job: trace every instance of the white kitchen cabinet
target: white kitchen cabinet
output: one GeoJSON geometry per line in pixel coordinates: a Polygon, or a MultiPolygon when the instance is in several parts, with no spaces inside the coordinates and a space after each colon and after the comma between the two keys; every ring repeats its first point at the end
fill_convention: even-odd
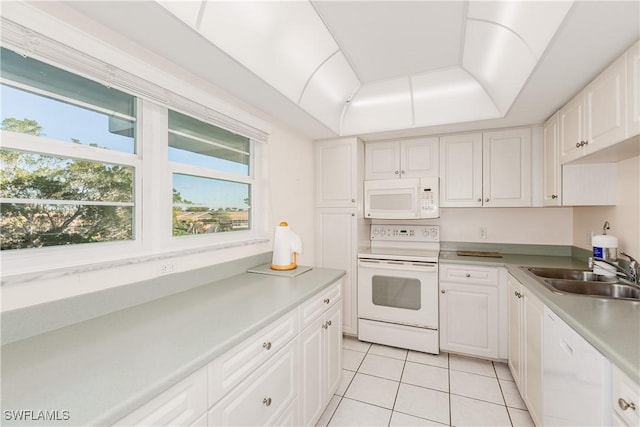
{"type": "Polygon", "coordinates": [[[640,385],[633,381],[618,368],[614,365],[612,369],[612,394],[611,394],[614,417],[621,427],[630,427],[640,425],[640,385]]]}
{"type": "Polygon", "coordinates": [[[341,322],[340,315],[340,303],[331,306],[324,314],[312,321],[310,325],[303,331],[300,337],[301,378],[300,389],[300,396],[301,402],[300,407],[301,425],[315,425],[338,386],[341,375],[341,350],[342,336],[340,326],[341,322]]]}
{"type": "Polygon", "coordinates": [[[615,61],[561,109],[559,113],[560,128],[559,130],[561,151],[560,160],[562,164],[573,161],[585,155],[593,153],[627,138],[627,105],[626,54],[615,61]]]}
{"type": "Polygon", "coordinates": [[[282,349],[271,359],[266,362],[210,409],[208,415],[208,425],[213,426],[257,426],[274,425],[286,412],[299,394],[298,390],[299,380],[299,362],[297,340],[290,343],[282,349]]]}
{"type": "Polygon", "coordinates": [[[447,264],[441,264],[439,286],[440,291],[439,306],[440,349],[444,351],[496,359],[506,356],[500,354],[499,299],[499,277],[497,268],[483,267],[473,265],[447,264]]]}
{"type": "Polygon", "coordinates": [[[543,352],[544,378],[544,414],[543,421],[544,425],[563,426],[606,426],[612,424],[611,389],[611,363],[553,312],[545,307],[544,312],[544,348],[543,352]]]}
{"type": "Polygon", "coordinates": [[[560,206],[562,202],[562,170],[559,158],[559,113],[557,112],[545,122],[543,129],[543,206],[560,206]]]}
{"type": "Polygon", "coordinates": [[[634,44],[626,53],[627,75],[627,115],[628,119],[627,124],[629,137],[633,136],[640,135],[640,41],[634,44]]]}
{"type": "Polygon", "coordinates": [[[182,426],[199,425],[206,413],[207,407],[207,371],[206,367],[197,371],[160,394],[133,412],[118,421],[114,426],[182,426]]]}
{"type": "Polygon", "coordinates": [[[544,304],[512,276],[508,275],[508,316],[509,320],[508,331],[508,365],[523,400],[526,404],[532,418],[536,425],[542,425],[543,409],[543,334],[544,304]]]}
{"type": "Polygon", "coordinates": [[[440,207],[482,207],[482,133],[477,133],[442,136],[440,139],[440,207]]]}
{"type": "Polygon", "coordinates": [[[362,177],[358,178],[359,151],[362,151],[361,144],[356,138],[342,138],[333,140],[320,141],[315,143],[316,187],[316,207],[347,207],[356,208],[359,203],[359,195],[362,177]]]}
{"type": "Polygon", "coordinates": [[[367,143],[365,147],[365,179],[370,180],[383,179],[412,178],[430,176],[438,176],[438,167],[439,163],[438,150],[439,146],[438,139],[434,137],[409,140],[367,143]]]}
{"type": "Polygon", "coordinates": [[[318,267],[343,269],[347,273],[343,281],[343,331],[348,334],[357,335],[357,253],[360,239],[368,241],[369,237],[362,210],[362,192],[364,177],[364,143],[357,138],[341,138],[334,140],[319,141],[315,143],[316,163],[316,209],[315,213],[316,263],[318,267]],[[348,191],[345,189],[355,187],[348,191]],[[355,202],[351,203],[352,198],[355,202]]]}
{"type": "Polygon", "coordinates": [[[446,136],[440,138],[441,207],[508,207],[531,206],[531,128],[518,128],[491,132],[446,136]]]}

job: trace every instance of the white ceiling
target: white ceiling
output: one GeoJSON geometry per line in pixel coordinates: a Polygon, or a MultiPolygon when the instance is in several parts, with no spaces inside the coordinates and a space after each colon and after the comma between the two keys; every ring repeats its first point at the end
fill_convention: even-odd
{"type": "Polygon", "coordinates": [[[163,6],[151,1],[69,1],[67,6],[262,110],[287,125],[313,138],[325,138],[343,134],[357,134],[368,140],[541,123],[640,37],[640,2],[634,1],[524,2],[398,1],[342,1],[250,2],[200,1],[162,2],[163,6]],[[503,40],[497,49],[491,39],[503,40]]]}

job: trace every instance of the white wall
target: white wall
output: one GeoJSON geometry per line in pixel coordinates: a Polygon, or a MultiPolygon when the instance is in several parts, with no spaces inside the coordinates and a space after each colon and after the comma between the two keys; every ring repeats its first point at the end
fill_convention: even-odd
{"type": "Polygon", "coordinates": [[[640,258],[640,156],[617,162],[617,175],[616,192],[617,201],[615,206],[591,207],[575,207],[573,215],[573,245],[579,247],[590,250],[592,246],[585,241],[587,233],[601,234],[604,222],[609,221],[611,228],[607,233],[619,238],[619,248],[623,250],[636,258],[640,258]]]}
{"type": "Polygon", "coordinates": [[[572,208],[567,207],[563,208],[442,208],[440,221],[441,241],[462,242],[565,245],[571,245],[573,233],[572,219],[572,208]],[[487,232],[486,240],[480,237],[480,227],[486,228],[487,232]]]}
{"type": "Polygon", "coordinates": [[[300,235],[303,245],[303,252],[297,259],[299,265],[313,265],[315,260],[314,223],[314,181],[313,144],[311,140],[279,125],[274,124],[273,130],[267,145],[269,160],[269,173],[271,180],[272,219],[274,227],[282,221],[286,221],[295,232],[300,235]]]}

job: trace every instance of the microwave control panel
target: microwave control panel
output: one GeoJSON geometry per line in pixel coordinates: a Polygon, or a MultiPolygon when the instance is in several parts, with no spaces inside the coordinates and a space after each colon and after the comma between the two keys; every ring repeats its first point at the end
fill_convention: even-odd
{"type": "Polygon", "coordinates": [[[380,225],[371,225],[371,232],[370,236],[371,240],[419,242],[439,242],[439,226],[435,225],[380,225]]]}

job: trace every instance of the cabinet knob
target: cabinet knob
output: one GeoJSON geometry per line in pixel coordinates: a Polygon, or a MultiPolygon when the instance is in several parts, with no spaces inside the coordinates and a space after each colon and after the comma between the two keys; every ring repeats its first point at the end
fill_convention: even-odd
{"type": "Polygon", "coordinates": [[[634,403],[632,402],[628,402],[624,399],[623,398],[619,398],[618,400],[618,404],[620,408],[624,411],[625,411],[630,408],[631,410],[635,411],[636,407],[634,403]]]}
{"type": "Polygon", "coordinates": [[[324,324],[323,322],[322,328],[324,329],[328,329],[328,325],[326,321],[324,324]]]}
{"type": "Polygon", "coordinates": [[[272,347],[272,343],[270,342],[264,342],[263,344],[263,348],[267,349],[265,350],[270,350],[272,347]]]}
{"type": "Polygon", "coordinates": [[[558,197],[558,196],[554,194],[555,195],[551,195],[551,199],[557,199],[558,197]]]}
{"type": "Polygon", "coordinates": [[[477,202],[482,202],[482,200],[483,199],[479,198],[478,197],[477,202]]]}
{"type": "Polygon", "coordinates": [[[588,145],[589,141],[587,140],[586,139],[583,143],[584,145],[588,145]]]}
{"type": "Polygon", "coordinates": [[[355,199],[351,199],[351,202],[354,203],[355,203],[355,199]]]}
{"type": "Polygon", "coordinates": [[[269,397],[267,397],[263,399],[263,404],[268,407],[269,406],[271,405],[272,401],[273,400],[269,397]]]}
{"type": "Polygon", "coordinates": [[[446,292],[443,288],[440,292],[443,294],[447,293],[446,292]]]}
{"type": "Polygon", "coordinates": [[[577,148],[581,147],[582,141],[576,143],[576,148],[577,148]]]}
{"type": "Polygon", "coordinates": [[[470,273],[466,273],[465,276],[467,278],[471,277],[470,273]]]}
{"type": "Polygon", "coordinates": [[[399,175],[399,171],[397,170],[393,172],[397,175],[399,175]]]}
{"type": "Polygon", "coordinates": [[[330,326],[331,326],[332,322],[329,320],[328,322],[327,320],[327,325],[330,326]]]}
{"type": "Polygon", "coordinates": [[[489,200],[491,199],[487,198],[486,197],[485,202],[489,202],[489,200]]]}
{"type": "Polygon", "coordinates": [[[330,299],[329,298],[326,298],[322,301],[326,304],[329,304],[330,303],[330,299]]]}

